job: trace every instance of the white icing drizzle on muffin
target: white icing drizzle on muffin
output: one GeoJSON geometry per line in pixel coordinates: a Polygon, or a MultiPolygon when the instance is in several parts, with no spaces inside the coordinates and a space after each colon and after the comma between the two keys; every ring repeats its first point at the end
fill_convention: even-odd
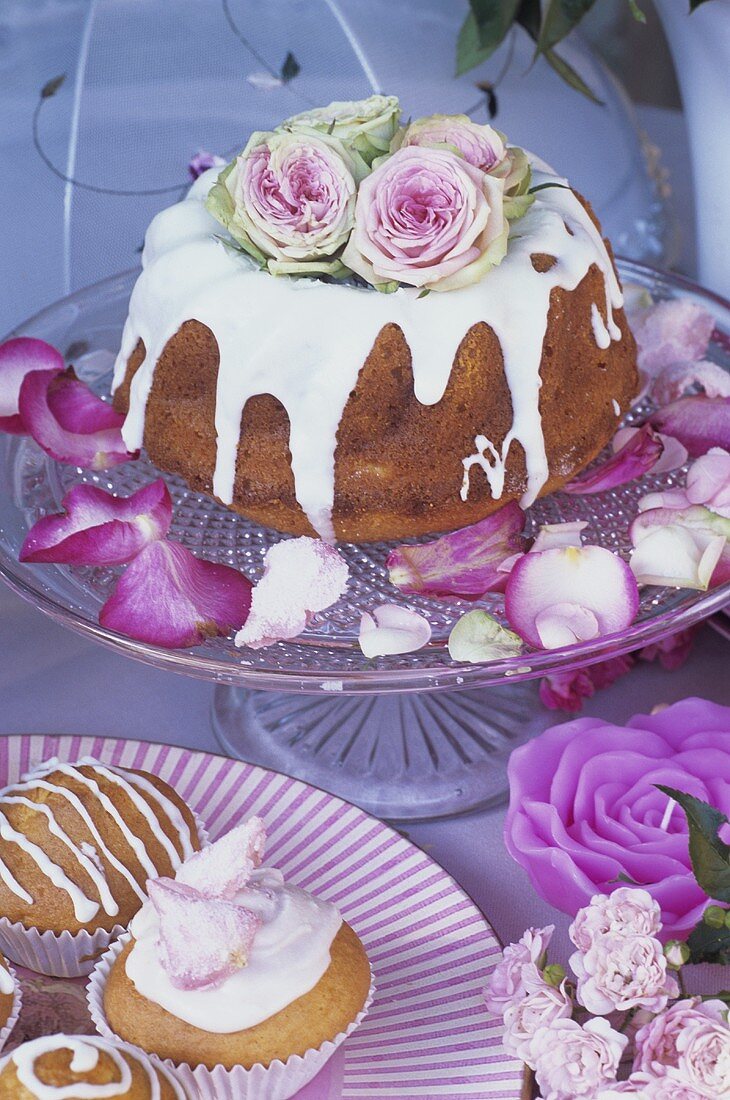
{"type": "MultiPolygon", "coordinates": [[[[155,839],[162,846],[174,870],[195,851],[193,833],[178,805],[143,776],[115,766],[103,764],[88,757],[74,764],[61,764],[55,759],[47,761],[15,783],[0,792],[0,838],[15,845],[32,859],[39,871],[71,899],[76,919],[80,924],[92,921],[101,909],[109,916],[116,916],[120,910],[107,878],[102,859],[107,861],[127,882],[142,902],[146,895],[133,873],[103,839],[99,829],[77,793],[47,777],[59,772],[87,788],[119,830],[148,877],[156,877],[162,872],[149,853],[142,839],[135,835],[117,805],[102,789],[94,776],[118,787],[142,815],[155,839]],[[46,820],[49,832],[72,853],[79,866],[90,878],[98,894],[98,899],[89,896],[42,848],[12,826],[2,808],[13,805],[22,806],[42,815],[46,820]],[[27,793],[40,789],[65,800],[90,832],[93,842],[73,840],[60,825],[48,804],[33,801],[27,793]],[[144,793],[159,807],[162,817],[168,821],[179,838],[182,856],[162,827],[153,809],[140,792],[144,793]],[[80,768],[92,769],[93,776],[84,775],[80,768]]],[[[0,856],[0,878],[11,891],[29,906],[34,904],[34,898],[16,879],[6,862],[0,856]]]]}
{"type": "Polygon", "coordinates": [[[0,995],[8,996],[13,994],[15,990],[15,982],[9,968],[0,961],[0,995]]]}
{"type": "Polygon", "coordinates": [[[495,500],[503,494],[505,465],[512,444],[520,442],[526,455],[527,486],[522,505],[533,503],[549,476],[539,405],[541,359],[552,289],[575,290],[593,264],[602,272],[605,289],[604,313],[594,302],[589,319],[599,348],[622,336],[612,314],[624,301],[607,249],[590,216],[562,178],[534,169],[533,182],[560,184],[537,192],[532,207],[512,227],[506,258],[477,284],[420,298],[418,289],[402,288],[391,294],[304,278],[272,277],[221,243],[222,228],[205,209],[204,200],[218,173],[211,169],[193,185],[186,200],[159,213],[148,228],[142,262],[144,267],[133,291],[114,376],[114,389],[123,382],[129,358],[141,339],[147,352],[131,383],[129,412],[122,433],[130,451],[143,445],[145,412],[157,362],[167,343],[187,320],[196,320],[211,329],[220,354],[216,399],[217,458],[213,482],[214,494],[226,504],[232,504],[242,411],[249,397],[270,393],[282,403],[290,419],[290,448],[296,498],[313,527],[324,538],[333,539],[334,465],[337,431],[347,400],[381,329],[390,322],[400,327],[411,350],[415,397],[424,405],[436,405],[445,393],[459,345],[470,328],[483,321],[490,325],[500,341],[513,410],[512,426],[499,450],[488,440],[478,451],[495,500]],[[557,261],[546,271],[536,271],[530,257],[545,253],[557,261]]]}
{"type": "Polygon", "coordinates": [[[171,1087],[176,1100],[186,1100],[186,1095],[181,1084],[162,1066],[157,1069],[137,1050],[123,1043],[113,1044],[100,1037],[94,1036],[71,1037],[57,1034],[26,1042],[0,1063],[0,1070],[10,1062],[14,1065],[18,1081],[38,1100],[65,1100],[70,1097],[82,1096],[87,1100],[109,1100],[126,1095],[133,1083],[132,1072],[127,1061],[122,1055],[123,1051],[136,1063],[146,1076],[149,1087],[149,1100],[162,1100],[161,1075],[171,1087]],[[72,1055],[69,1068],[72,1074],[79,1076],[91,1073],[97,1065],[102,1051],[113,1061],[119,1080],[107,1083],[75,1082],[71,1080],[65,1085],[46,1084],[39,1078],[37,1062],[45,1055],[59,1050],[68,1050],[72,1055]]]}

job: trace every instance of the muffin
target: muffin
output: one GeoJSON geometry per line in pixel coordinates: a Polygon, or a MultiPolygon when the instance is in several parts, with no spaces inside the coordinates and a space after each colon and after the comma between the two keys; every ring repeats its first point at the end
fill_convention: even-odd
{"type": "MultiPolygon", "coordinates": [[[[90,1007],[97,1026],[187,1070],[198,1084],[226,1076],[231,1097],[269,1095],[260,1077],[271,1068],[289,1064],[296,1073],[296,1089],[306,1082],[300,1075],[303,1061],[313,1076],[359,1018],[366,1006],[372,978],[362,943],[334,906],[286,882],[279,871],[259,866],[263,850],[263,825],[254,817],[181,866],[175,877],[148,883],[149,898],[130,925],[130,938],[115,945],[99,965],[90,983],[90,1007]],[[250,1093],[246,1073],[257,1074],[258,1088],[250,1093]]],[[[210,1095],[220,1095],[219,1084],[210,1095]]]]}
{"type": "Polygon", "coordinates": [[[117,1100],[191,1100],[192,1096],[171,1070],[160,1065],[153,1065],[143,1054],[121,1043],[94,1036],[78,1036],[52,1035],[27,1042],[0,1061],[0,1100],[49,1100],[50,1095],[91,1100],[113,1097],[117,1100]],[[118,1084],[118,1090],[110,1091],[112,1084],[118,1084]],[[72,1087],[78,1086],[78,1094],[72,1087]]]}
{"type": "Polygon", "coordinates": [[[0,1051],[2,1050],[18,1018],[21,1006],[21,999],[20,986],[14,973],[8,965],[4,957],[0,953],[0,1051]]]}
{"type": "Polygon", "coordinates": [[[145,898],[145,884],[148,879],[173,874],[180,863],[202,846],[196,818],[172,788],[154,775],[87,760],[67,765],[52,759],[0,793],[0,947],[15,961],[44,973],[71,976],[89,972],[94,961],[83,957],[107,946],[113,935],[126,928],[145,898]]]}

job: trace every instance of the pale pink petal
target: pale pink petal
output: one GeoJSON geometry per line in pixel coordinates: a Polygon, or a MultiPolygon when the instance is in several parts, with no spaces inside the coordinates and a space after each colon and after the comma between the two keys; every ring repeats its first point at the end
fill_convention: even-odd
{"type": "MultiPolygon", "coordinates": [[[[675,470],[684,465],[688,458],[688,453],[685,447],[677,440],[670,436],[657,433],[663,447],[663,451],[660,456],[650,469],[651,474],[658,474],[675,470]]],[[[618,430],[612,440],[611,444],[614,454],[618,452],[643,429],[635,427],[626,427],[618,430]]]]}
{"type": "Polygon", "coordinates": [[[680,510],[687,508],[691,503],[688,498],[685,489],[678,488],[659,492],[646,494],[638,501],[638,511],[641,512],[651,510],[657,508],[666,508],[680,510]]]}
{"type": "Polygon", "coordinates": [[[563,488],[567,493],[578,495],[597,493],[610,489],[641,477],[654,467],[661,457],[664,449],[662,441],[649,425],[645,425],[630,436],[619,450],[600,464],[579,475],[563,488]]]}
{"type": "Polygon", "coordinates": [[[638,609],[639,599],[636,581],[628,566],[620,557],[599,546],[585,546],[580,549],[572,547],[527,554],[514,567],[507,584],[505,596],[505,610],[510,625],[530,644],[537,648],[574,643],[582,638],[612,634],[625,630],[633,620],[638,609]]]}
{"type": "Polygon", "coordinates": [[[663,368],[681,361],[692,361],[700,359],[706,353],[715,325],[714,316],[687,298],[683,297],[669,301],[663,301],[632,317],[632,329],[637,343],[639,368],[653,375],[663,368]]]}
{"type": "Polygon", "coordinates": [[[530,553],[538,553],[549,549],[564,548],[571,546],[580,548],[582,544],[581,533],[588,525],[586,521],[575,521],[556,524],[546,524],[541,526],[530,553]]]}
{"type": "Polygon", "coordinates": [[[695,362],[681,362],[668,365],[650,382],[649,393],[652,399],[660,406],[673,402],[695,387],[699,388],[709,397],[730,397],[730,373],[716,363],[706,360],[700,360],[695,362]]]}
{"type": "Polygon", "coordinates": [[[64,513],[44,517],[36,522],[27,535],[19,556],[21,561],[93,565],[115,565],[127,563],[148,543],[166,536],[170,528],[172,517],[172,502],[164,481],[159,479],[128,497],[115,497],[97,487],[82,484],[74,486],[62,501],[64,513]]]}
{"type": "Polygon", "coordinates": [[[19,397],[20,415],[29,432],[42,449],[57,461],[92,469],[106,469],[137,456],[128,452],[120,434],[124,418],[90,392],[85,384],[77,379],[71,367],[66,372],[50,371],[33,371],[26,376],[21,385],[19,397]]]}
{"type": "Polygon", "coordinates": [[[18,401],[21,385],[27,373],[37,370],[59,372],[64,371],[64,360],[59,352],[44,341],[35,338],[21,337],[7,341],[0,346],[0,431],[15,434],[27,434],[28,430],[19,412],[18,401]]]}
{"type": "Polygon", "coordinates": [[[235,644],[256,649],[270,645],[280,640],[294,638],[302,633],[314,615],[330,606],[343,594],[347,586],[349,571],[346,563],[335,548],[316,538],[300,537],[279,542],[268,550],[265,557],[263,576],[253,590],[250,614],[243,629],[236,635],[235,644]]]}
{"type": "Polygon", "coordinates": [[[488,591],[503,591],[506,579],[499,566],[523,548],[524,513],[517,503],[511,502],[480,522],[450,533],[429,543],[399,546],[392,551],[387,560],[390,582],[407,594],[426,594],[437,597],[457,596],[466,599],[478,599],[488,591]]]}
{"type": "Polygon", "coordinates": [[[690,456],[697,457],[706,453],[715,446],[730,450],[730,398],[713,398],[699,395],[684,397],[651,415],[651,423],[657,431],[672,436],[680,441],[686,448],[690,456]]]}
{"type": "Polygon", "coordinates": [[[369,612],[365,612],[361,617],[359,640],[360,647],[365,656],[369,658],[415,651],[426,645],[431,638],[431,626],[423,616],[412,610],[393,604],[384,604],[369,612]]]}
{"type": "Polygon", "coordinates": [[[172,984],[181,990],[210,989],[219,986],[228,978],[246,966],[261,920],[257,914],[227,900],[206,898],[190,887],[169,879],[162,878],[147,882],[149,897],[159,917],[159,943],[162,964],[172,984]]]}
{"type": "Polygon", "coordinates": [[[658,508],[640,512],[631,525],[630,532],[634,549],[631,559],[631,567],[639,583],[664,585],[702,590],[717,586],[730,580],[730,520],[698,505],[682,510],[658,508]]]}
{"type": "Polygon", "coordinates": [[[704,505],[726,518],[730,517],[730,453],[721,448],[713,448],[704,455],[694,461],[687,474],[686,495],[689,503],[704,505]]]}
{"type": "Polygon", "coordinates": [[[202,895],[209,898],[231,898],[246,886],[254,869],[259,866],[263,857],[266,835],[263,821],[258,817],[253,817],[234,827],[212,844],[193,855],[178,868],[175,876],[176,880],[194,888],[202,895]]]}
{"type": "Polygon", "coordinates": [[[111,596],[100,610],[99,621],[106,628],[141,641],[169,648],[188,647],[203,643],[205,638],[227,633],[242,626],[249,611],[252,587],[247,578],[233,568],[197,558],[181,544],[167,540],[152,542],[137,555],[121,575],[111,596]]]}

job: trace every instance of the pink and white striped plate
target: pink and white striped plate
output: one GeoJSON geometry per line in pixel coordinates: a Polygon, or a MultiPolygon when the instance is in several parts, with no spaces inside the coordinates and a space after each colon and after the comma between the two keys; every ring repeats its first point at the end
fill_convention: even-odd
{"type": "Polygon", "coordinates": [[[300,1100],[338,1100],[342,1098],[479,1098],[485,1100],[513,1100],[521,1094],[521,1065],[501,1048],[501,1024],[486,1013],[482,992],[487,976],[500,957],[499,943],[481,912],[446,872],[397,832],[344,801],[284,775],[223,757],[170,746],[110,738],[32,735],[0,737],[0,786],[13,781],[40,761],[56,756],[67,762],[89,754],[105,762],[148,770],[171,783],[206,823],[213,839],[253,812],[263,816],[268,830],[267,861],[280,868],[289,880],[335,903],[363,941],[375,973],[376,995],[367,1018],[318,1077],[299,1094],[300,1100]]]}

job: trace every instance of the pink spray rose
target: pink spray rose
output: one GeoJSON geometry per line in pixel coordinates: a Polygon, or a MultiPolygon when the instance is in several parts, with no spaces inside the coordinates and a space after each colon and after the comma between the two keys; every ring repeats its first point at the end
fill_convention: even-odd
{"type": "Polygon", "coordinates": [[[544,1100],[576,1100],[581,1097],[592,1098],[601,1085],[615,1081],[620,1061],[628,1041],[627,1037],[614,1030],[605,1019],[591,1019],[582,1026],[574,1020],[565,1019],[554,1022],[551,1026],[538,1029],[533,1040],[532,1051],[535,1058],[535,1074],[544,1100]]]}
{"type": "Polygon", "coordinates": [[[590,1013],[601,1015],[642,1007],[655,1012],[663,1011],[669,999],[680,995],[676,979],[667,972],[667,964],[660,942],[653,937],[610,933],[596,938],[586,953],[577,952],[571,957],[570,964],[578,979],[577,998],[590,1013]]]}
{"type": "Polygon", "coordinates": [[[697,1021],[704,1023],[708,1019],[715,1022],[724,1022],[726,1010],[722,1001],[703,1001],[697,997],[678,1001],[656,1016],[638,1031],[635,1038],[634,1070],[657,1076],[663,1074],[668,1067],[677,1067],[681,1059],[676,1044],[682,1030],[697,1021]]]}
{"type": "Polygon", "coordinates": [[[679,1059],[676,1069],[668,1069],[667,1074],[694,1089],[709,1100],[730,1096],[730,1030],[725,1009],[720,1018],[714,1018],[710,1015],[699,1015],[684,1025],[676,1037],[676,1047],[679,1059]]]}
{"type": "Polygon", "coordinates": [[[527,928],[518,942],[508,945],[504,950],[502,958],[493,971],[485,992],[485,997],[488,1009],[496,1015],[502,1015],[507,1007],[525,996],[524,973],[526,969],[530,976],[538,975],[554,931],[554,926],[550,925],[542,929],[527,928]]]}
{"type": "Polygon", "coordinates": [[[534,1037],[539,1028],[549,1026],[555,1021],[571,1017],[574,1006],[566,988],[565,980],[557,987],[546,982],[538,970],[525,967],[523,973],[524,998],[516,1000],[505,1009],[504,1016],[505,1029],[503,1042],[506,1049],[512,1052],[524,1062],[533,1068],[535,1064],[532,1049],[534,1037]]]}
{"type": "Polygon", "coordinates": [[[553,727],[515,751],[509,762],[510,800],[504,835],[509,853],[526,869],[537,892],[558,909],[574,914],[597,893],[613,894],[620,874],[642,885],[658,902],[662,911],[662,940],[682,938],[697,924],[708,901],[691,870],[686,819],[680,807],[655,787],[660,783],[688,792],[730,815],[730,707],[691,697],[652,715],[637,715],[624,727],[594,718],[578,718],[553,727]]]}
{"type": "Polygon", "coordinates": [[[355,227],[342,256],[343,262],[372,285],[399,283],[441,291],[450,290],[479,281],[489,269],[499,263],[506,254],[508,227],[503,208],[503,182],[478,170],[461,157],[445,149],[410,147],[395,152],[361,182],[357,198],[355,227]]]}
{"type": "Polygon", "coordinates": [[[661,912],[659,906],[647,891],[633,887],[619,887],[610,895],[594,895],[589,905],[579,910],[569,930],[570,939],[581,953],[586,953],[598,941],[609,933],[625,935],[655,936],[661,928],[661,912]]]}
{"type": "Polygon", "coordinates": [[[208,196],[207,207],[226,227],[238,243],[273,274],[337,271],[343,267],[336,256],[349,236],[354,220],[356,185],[356,166],[352,156],[338,139],[326,134],[291,132],[255,132],[242,153],[221,175],[208,196]]]}

